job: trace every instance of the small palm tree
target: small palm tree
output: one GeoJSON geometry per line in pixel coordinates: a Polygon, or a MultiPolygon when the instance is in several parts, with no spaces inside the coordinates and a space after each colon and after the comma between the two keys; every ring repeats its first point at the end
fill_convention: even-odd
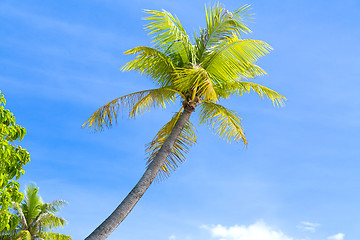
{"type": "Polygon", "coordinates": [[[70,236],[52,232],[50,231],[59,227],[63,227],[66,223],[65,219],[55,215],[62,206],[68,202],[61,200],[56,200],[50,203],[44,203],[42,199],[38,194],[38,189],[33,184],[26,187],[25,196],[25,200],[20,204],[14,204],[14,210],[19,219],[19,223],[15,230],[9,231],[4,231],[0,233],[0,238],[6,240],[71,240],[70,236]]]}
{"type": "Polygon", "coordinates": [[[100,131],[105,127],[109,127],[116,122],[119,110],[124,109],[129,109],[129,117],[133,118],[156,107],[166,107],[169,103],[174,103],[179,99],[182,103],[179,110],[168,123],[163,126],[146,149],[148,154],[147,169],[137,184],[111,215],[87,238],[93,240],[105,239],[125,218],[157,176],[167,176],[185,160],[184,155],[196,141],[195,129],[193,124],[189,121],[191,114],[198,108],[199,122],[212,128],[216,134],[228,141],[242,141],[246,145],[247,141],[237,113],[219,104],[220,100],[228,98],[233,95],[241,96],[245,93],[253,91],[263,97],[268,97],[277,106],[282,105],[285,98],[277,92],[248,80],[265,74],[265,71],[255,64],[260,57],[270,52],[272,48],[267,43],[257,40],[243,39],[242,35],[251,31],[243,23],[248,17],[248,6],[244,6],[232,12],[226,10],[218,4],[210,8],[205,8],[207,25],[196,34],[192,43],[177,17],[165,11],[145,10],[149,23],[145,28],[153,38],[154,47],[139,46],[129,50],[124,54],[136,54],[135,59],[125,64],[121,69],[125,71],[133,70],[145,75],[153,80],[157,88],[133,93],[120,97],[106,104],[95,112],[84,125],[100,131]]]}

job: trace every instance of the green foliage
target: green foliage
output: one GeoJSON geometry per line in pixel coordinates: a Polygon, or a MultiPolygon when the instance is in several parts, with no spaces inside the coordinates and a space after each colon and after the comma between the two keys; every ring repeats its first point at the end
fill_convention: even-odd
{"type": "Polygon", "coordinates": [[[19,220],[15,228],[9,231],[0,231],[0,239],[17,240],[42,240],[71,240],[71,236],[52,232],[51,231],[57,228],[62,227],[67,223],[65,219],[55,215],[67,202],[63,200],[56,200],[50,203],[44,203],[42,199],[38,194],[38,189],[33,184],[26,187],[25,198],[21,204],[17,203],[13,203],[13,208],[17,217],[19,220]]]}
{"type": "Polygon", "coordinates": [[[23,166],[30,161],[30,156],[26,149],[23,149],[19,146],[15,144],[15,141],[21,141],[27,132],[23,127],[16,125],[14,116],[8,109],[4,109],[6,102],[4,95],[2,95],[0,90],[0,160],[1,158],[0,167],[0,230],[5,229],[10,230],[15,228],[19,220],[17,216],[9,212],[12,202],[19,203],[23,200],[23,195],[19,191],[19,183],[15,181],[24,173],[23,166]]]}
{"type": "MultiPolygon", "coordinates": [[[[229,142],[242,140],[246,146],[247,141],[237,113],[220,105],[218,102],[233,95],[241,96],[252,91],[258,94],[261,98],[265,97],[270,99],[274,106],[283,106],[285,97],[271,89],[249,81],[249,80],[266,74],[256,63],[259,58],[269,53],[272,49],[270,45],[261,40],[244,39],[243,35],[252,32],[245,24],[250,17],[248,4],[232,12],[230,12],[219,4],[205,8],[206,20],[206,28],[200,28],[199,34],[195,34],[192,42],[178,18],[166,11],[144,10],[147,14],[145,20],[149,21],[145,28],[153,38],[153,47],[140,46],[126,51],[125,54],[132,54],[136,57],[122,67],[123,72],[133,70],[150,77],[158,88],[134,93],[118,98],[105,105],[95,112],[83,126],[91,127],[96,130],[100,130],[104,127],[110,127],[116,120],[119,111],[125,109],[129,110],[129,117],[133,117],[156,107],[166,108],[167,104],[175,102],[176,98],[181,99],[182,106],[200,107],[199,113],[200,124],[207,124],[218,135],[229,142]]],[[[185,159],[184,155],[196,141],[193,125],[189,121],[179,137],[162,167],[162,173],[167,175],[179,165],[185,159]]],[[[152,161],[172,130],[183,108],[166,125],[162,127],[153,140],[146,148],[148,155],[148,163],[152,161]]]]}

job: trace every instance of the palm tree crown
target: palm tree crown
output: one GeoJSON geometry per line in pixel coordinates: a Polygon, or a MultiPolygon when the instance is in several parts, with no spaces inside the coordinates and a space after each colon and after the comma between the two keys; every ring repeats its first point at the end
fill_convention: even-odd
{"type": "MultiPolygon", "coordinates": [[[[166,125],[162,127],[153,140],[146,149],[148,153],[148,163],[152,160],[161,147],[184,108],[185,106],[201,108],[198,115],[200,124],[205,124],[211,127],[216,134],[230,142],[242,140],[246,146],[247,142],[238,113],[219,104],[220,100],[228,98],[233,95],[240,96],[252,90],[262,97],[269,97],[275,106],[283,105],[284,97],[277,92],[247,80],[266,74],[265,71],[255,64],[258,59],[272,50],[271,46],[260,40],[243,39],[242,35],[251,31],[243,22],[249,18],[249,6],[244,6],[232,12],[226,10],[218,4],[214,7],[205,9],[207,25],[196,34],[192,43],[177,17],[164,10],[160,11],[144,10],[148,15],[145,19],[151,22],[145,28],[153,38],[154,47],[139,46],[129,50],[124,54],[136,54],[135,59],[127,63],[121,69],[125,71],[133,70],[152,78],[158,88],[136,92],[115,99],[97,110],[84,125],[100,130],[104,127],[109,127],[116,121],[119,110],[125,108],[129,109],[129,117],[133,118],[155,107],[161,107],[165,108],[167,104],[176,102],[177,97],[181,99],[183,106],[166,125]]],[[[184,161],[184,154],[196,141],[196,137],[193,124],[188,121],[161,169],[163,173],[167,175],[178,166],[178,163],[184,161]]]]}
{"type": "Polygon", "coordinates": [[[52,232],[50,231],[66,224],[66,220],[55,215],[62,206],[68,202],[61,200],[56,200],[50,203],[44,203],[42,199],[38,194],[38,189],[33,184],[26,187],[25,196],[25,200],[20,205],[15,203],[14,208],[15,212],[19,219],[19,223],[15,230],[1,232],[2,239],[15,240],[71,240],[70,236],[52,232]]]}

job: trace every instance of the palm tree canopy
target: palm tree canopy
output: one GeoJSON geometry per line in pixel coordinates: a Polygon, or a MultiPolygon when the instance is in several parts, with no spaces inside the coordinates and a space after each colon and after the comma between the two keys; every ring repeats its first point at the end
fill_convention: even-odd
{"type": "Polygon", "coordinates": [[[16,214],[19,218],[19,223],[16,229],[9,231],[5,231],[0,233],[1,238],[12,240],[14,239],[27,240],[42,240],[40,239],[49,240],[71,240],[70,236],[52,232],[51,231],[59,227],[63,227],[67,223],[64,218],[56,216],[56,214],[67,202],[63,200],[58,200],[48,203],[43,202],[42,198],[38,194],[39,189],[34,186],[36,185],[28,185],[25,191],[25,200],[20,204],[14,204],[14,209],[16,214]]]}
{"type": "MultiPolygon", "coordinates": [[[[126,51],[125,54],[135,55],[135,58],[124,65],[120,70],[127,71],[136,71],[152,79],[157,88],[133,93],[116,99],[108,103],[96,111],[83,125],[98,130],[112,126],[117,120],[118,113],[122,109],[129,109],[129,117],[133,118],[156,107],[164,108],[178,99],[182,101],[183,107],[189,106],[200,108],[199,115],[200,124],[206,124],[218,135],[229,142],[236,141],[242,141],[246,146],[247,142],[241,123],[241,119],[235,111],[226,108],[219,104],[220,100],[228,98],[233,95],[239,96],[252,91],[258,94],[261,98],[265,97],[270,99],[275,107],[284,105],[285,97],[275,91],[248,80],[267,74],[256,63],[259,58],[269,53],[272,49],[270,45],[263,41],[242,38],[244,34],[251,32],[249,28],[244,24],[250,17],[248,4],[232,12],[230,12],[218,4],[212,7],[205,7],[206,21],[206,27],[199,30],[192,41],[177,17],[166,11],[144,10],[148,16],[144,19],[150,22],[144,27],[152,37],[153,47],[140,46],[126,51]]],[[[173,148],[162,168],[162,173],[168,174],[177,167],[179,162],[183,161],[188,148],[196,142],[195,128],[189,121],[173,148]]],[[[154,157],[171,131],[182,109],[169,122],[164,125],[146,149],[148,154],[148,163],[154,157]]]]}

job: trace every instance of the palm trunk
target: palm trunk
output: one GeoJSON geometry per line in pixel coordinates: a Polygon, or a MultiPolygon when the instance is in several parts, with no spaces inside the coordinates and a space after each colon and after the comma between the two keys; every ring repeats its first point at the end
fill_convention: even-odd
{"type": "Polygon", "coordinates": [[[86,240],[102,240],[107,238],[126,217],[134,207],[151,184],[157,175],[165,161],[171,150],[176,140],[180,134],[195,108],[190,106],[185,106],[184,110],[175,125],[168,137],[159,151],[152,161],[139,181],[126,197],[109,217],[86,238],[86,240]]]}

